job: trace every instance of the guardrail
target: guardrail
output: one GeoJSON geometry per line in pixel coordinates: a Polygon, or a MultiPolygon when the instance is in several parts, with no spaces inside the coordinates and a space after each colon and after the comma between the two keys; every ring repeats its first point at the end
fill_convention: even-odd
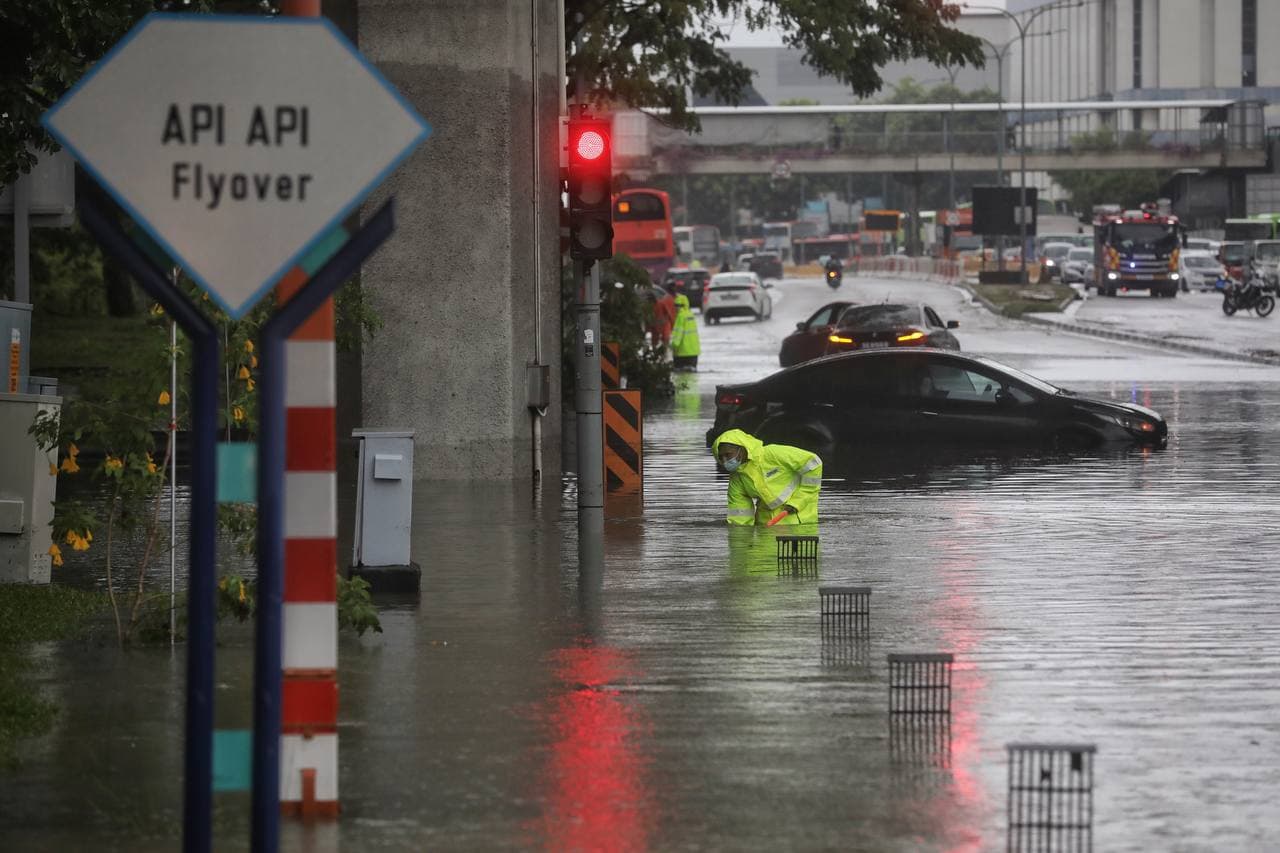
{"type": "Polygon", "coordinates": [[[955,260],[891,255],[887,256],[857,258],[846,270],[854,275],[872,275],[884,277],[926,279],[951,283],[958,283],[963,279],[964,271],[961,262],[955,260]]]}

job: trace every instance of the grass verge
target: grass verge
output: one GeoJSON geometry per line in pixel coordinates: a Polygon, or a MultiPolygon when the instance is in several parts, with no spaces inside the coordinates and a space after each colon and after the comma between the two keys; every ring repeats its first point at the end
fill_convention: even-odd
{"type": "Polygon", "coordinates": [[[22,739],[42,735],[51,729],[57,710],[56,706],[40,697],[27,675],[31,664],[25,657],[26,647],[33,643],[70,638],[84,630],[88,620],[108,605],[105,594],[76,590],[56,584],[45,586],[18,584],[0,584],[0,766],[11,766],[16,760],[15,746],[22,739]]]}
{"type": "Polygon", "coordinates": [[[1038,313],[1059,312],[1076,296],[1076,292],[1068,285],[1056,284],[1026,285],[981,284],[972,286],[976,293],[992,305],[1000,314],[1010,317],[1018,317],[1025,313],[1038,313]]]}

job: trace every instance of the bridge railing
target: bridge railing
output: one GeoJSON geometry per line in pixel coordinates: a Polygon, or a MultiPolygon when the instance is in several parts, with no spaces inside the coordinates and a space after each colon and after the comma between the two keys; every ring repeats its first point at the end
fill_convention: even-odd
{"type": "Polygon", "coordinates": [[[1026,153],[1089,156],[1095,154],[1160,151],[1173,157],[1261,150],[1265,142],[1263,104],[1243,101],[1206,109],[1201,101],[1181,107],[1178,102],[1162,102],[1158,109],[1126,109],[1118,107],[1109,111],[1084,109],[1039,109],[1027,112],[1025,129],[1019,125],[1019,109],[938,113],[936,104],[931,112],[887,112],[712,115],[701,116],[703,130],[698,136],[665,130],[651,135],[653,154],[679,156],[680,149],[700,156],[821,158],[834,155],[903,157],[950,155],[991,157],[1026,153]]]}

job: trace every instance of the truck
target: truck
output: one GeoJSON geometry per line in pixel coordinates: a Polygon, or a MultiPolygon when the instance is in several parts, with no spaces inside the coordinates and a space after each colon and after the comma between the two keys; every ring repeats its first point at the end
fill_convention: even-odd
{"type": "Polygon", "coordinates": [[[1123,210],[1114,204],[1094,207],[1094,273],[1097,292],[1104,296],[1114,296],[1120,291],[1146,290],[1154,297],[1176,297],[1180,286],[1179,255],[1186,238],[1186,233],[1178,218],[1154,203],[1140,205],[1138,210],[1123,210]]]}

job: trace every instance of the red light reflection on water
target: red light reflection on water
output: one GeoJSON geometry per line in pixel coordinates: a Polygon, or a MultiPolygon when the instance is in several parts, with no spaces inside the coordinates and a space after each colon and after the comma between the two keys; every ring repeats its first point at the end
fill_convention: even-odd
{"type": "Polygon", "coordinates": [[[560,851],[604,851],[614,853],[647,850],[649,829],[654,821],[652,795],[646,786],[645,768],[639,741],[645,727],[618,689],[610,687],[631,674],[630,664],[623,652],[587,642],[580,646],[554,652],[553,673],[565,692],[549,698],[540,710],[553,730],[550,757],[541,782],[547,800],[543,815],[526,826],[546,849],[560,851]]]}
{"type": "MultiPolygon", "coordinates": [[[[947,849],[952,853],[983,850],[981,823],[988,808],[986,790],[978,772],[981,765],[979,704],[987,688],[987,679],[973,662],[972,654],[979,647],[982,636],[983,615],[977,599],[966,590],[978,563],[964,542],[942,539],[941,544],[940,576],[946,596],[936,606],[936,617],[942,625],[942,641],[940,647],[955,654],[952,691],[951,766],[954,821],[949,831],[953,839],[947,849]]],[[[960,527],[982,523],[981,512],[962,504],[954,508],[953,515],[960,527]]]]}

